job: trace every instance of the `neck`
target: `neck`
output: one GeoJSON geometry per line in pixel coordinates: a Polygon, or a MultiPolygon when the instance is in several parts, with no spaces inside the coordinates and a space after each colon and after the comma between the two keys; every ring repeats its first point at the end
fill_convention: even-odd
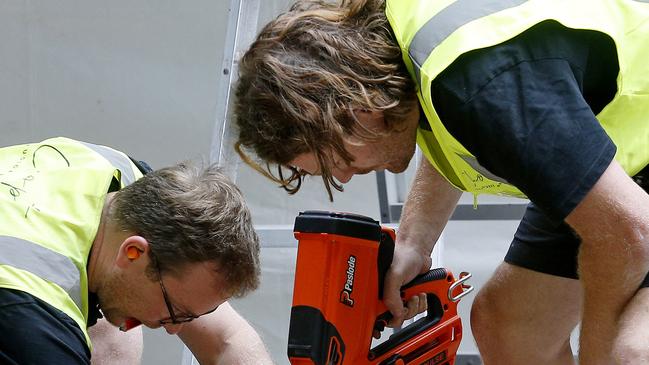
{"type": "Polygon", "coordinates": [[[107,226],[110,225],[108,221],[108,215],[111,203],[115,193],[109,193],[106,198],[102,211],[99,226],[94,240],[90,252],[87,270],[88,270],[88,287],[90,292],[96,293],[98,288],[101,286],[101,278],[105,277],[107,267],[106,263],[107,261],[109,248],[107,242],[108,241],[107,236],[108,235],[107,226]]]}

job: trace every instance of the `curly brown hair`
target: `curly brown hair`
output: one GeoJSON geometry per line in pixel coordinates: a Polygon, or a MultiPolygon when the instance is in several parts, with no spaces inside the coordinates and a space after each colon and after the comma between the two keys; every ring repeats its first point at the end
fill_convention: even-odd
{"type": "Polygon", "coordinates": [[[400,48],[393,35],[385,14],[385,0],[343,0],[336,3],[316,0],[300,0],[291,9],[266,25],[241,60],[239,66],[239,79],[236,92],[235,112],[239,135],[235,148],[245,162],[269,178],[279,183],[290,193],[298,192],[304,173],[288,163],[302,153],[314,153],[328,194],[332,198],[331,186],[340,191],[343,187],[333,178],[330,168],[333,164],[332,152],[340,156],[348,164],[354,159],[343,146],[344,136],[353,136],[363,140],[374,140],[380,135],[362,126],[354,115],[354,110],[382,111],[388,131],[396,129],[416,103],[415,86],[404,65],[400,48]],[[263,163],[256,163],[245,151],[252,150],[263,163]],[[278,177],[273,174],[273,165],[277,165],[278,177]],[[286,177],[283,168],[288,169],[290,174],[286,177]]]}

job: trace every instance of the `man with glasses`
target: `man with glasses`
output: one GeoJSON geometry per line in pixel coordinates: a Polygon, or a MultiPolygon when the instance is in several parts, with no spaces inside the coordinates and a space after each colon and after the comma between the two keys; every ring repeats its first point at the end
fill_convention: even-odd
{"type": "MultiPolygon", "coordinates": [[[[89,364],[91,356],[89,328],[100,318],[126,332],[143,325],[152,328],[164,327],[169,334],[178,334],[202,364],[229,363],[270,363],[269,357],[254,330],[226,304],[229,298],[242,296],[257,288],[259,280],[259,245],[248,210],[238,189],[215,167],[200,168],[184,163],[142,175],[139,164],[120,152],[107,147],[61,138],[53,138],[43,142],[0,148],[0,206],[2,210],[0,227],[0,364],[89,364]]],[[[137,349],[138,342],[125,344],[137,349]]]]}

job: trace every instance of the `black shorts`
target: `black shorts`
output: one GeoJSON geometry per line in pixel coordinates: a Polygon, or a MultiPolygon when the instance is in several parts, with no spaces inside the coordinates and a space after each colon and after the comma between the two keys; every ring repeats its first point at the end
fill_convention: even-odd
{"type": "Polygon", "coordinates": [[[91,355],[83,333],[75,321],[61,311],[25,292],[0,287],[0,364],[32,364],[36,365],[47,364],[90,364],[91,355]]]}
{"type": "MultiPolygon", "coordinates": [[[[577,268],[577,260],[580,243],[580,239],[564,221],[552,219],[533,203],[530,203],[516,232],[504,261],[510,264],[540,272],[562,277],[578,279],[577,268]]],[[[649,194],[649,165],[637,175],[632,178],[649,194]]],[[[649,274],[642,283],[641,287],[649,287],[649,274]]]]}

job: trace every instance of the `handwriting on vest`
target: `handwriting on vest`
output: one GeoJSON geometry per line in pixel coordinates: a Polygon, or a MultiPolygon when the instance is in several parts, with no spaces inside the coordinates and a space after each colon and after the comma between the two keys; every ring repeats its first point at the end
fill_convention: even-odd
{"type": "Polygon", "coordinates": [[[38,151],[51,151],[55,152],[49,156],[48,164],[52,164],[57,160],[64,162],[66,167],[70,167],[70,163],[68,159],[60,150],[53,146],[45,144],[40,145],[31,153],[30,148],[24,148],[17,161],[12,165],[8,171],[0,174],[0,185],[11,197],[14,202],[19,202],[25,206],[24,218],[27,218],[31,211],[40,211],[36,203],[29,198],[29,185],[35,181],[37,176],[42,172],[38,168],[39,161],[45,162],[37,157],[43,153],[38,151]],[[30,154],[31,156],[31,166],[25,166],[24,162],[29,161],[30,154]]]}

